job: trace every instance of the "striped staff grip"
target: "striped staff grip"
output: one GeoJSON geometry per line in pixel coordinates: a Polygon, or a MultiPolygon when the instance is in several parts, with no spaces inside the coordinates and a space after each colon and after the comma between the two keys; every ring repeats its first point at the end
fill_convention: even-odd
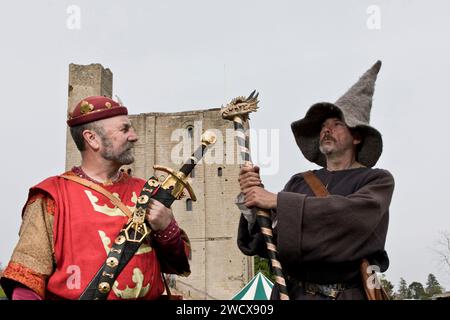
{"type": "Polygon", "coordinates": [[[278,259],[278,254],[276,246],[273,241],[272,221],[270,215],[270,211],[261,209],[257,209],[256,219],[261,229],[262,234],[267,247],[268,253],[269,258],[275,278],[275,281],[278,286],[281,300],[289,300],[289,298],[285,280],[283,273],[281,264],[278,259]]]}
{"type": "MultiPolygon", "coordinates": [[[[272,222],[270,212],[271,211],[258,208],[257,209],[256,219],[261,229],[261,232],[265,241],[272,270],[275,276],[275,281],[279,289],[280,297],[281,300],[289,300],[289,297],[285,279],[283,273],[281,264],[278,259],[278,252],[273,240],[272,222]]],[[[249,138],[244,127],[242,117],[236,115],[233,120],[236,138],[240,152],[240,157],[244,166],[249,166],[253,167],[253,163],[251,161],[249,146],[249,138]]]]}

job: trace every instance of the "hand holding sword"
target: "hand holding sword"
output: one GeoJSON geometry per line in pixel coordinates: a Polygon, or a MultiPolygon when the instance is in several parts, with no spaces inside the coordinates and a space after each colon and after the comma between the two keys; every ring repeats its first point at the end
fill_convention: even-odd
{"type": "Polygon", "coordinates": [[[154,177],[150,178],[142,190],[137,202],[135,210],[132,217],[124,230],[126,239],[133,242],[141,242],[150,232],[147,226],[147,222],[151,226],[154,231],[161,230],[170,223],[169,213],[171,215],[170,207],[173,202],[180,199],[185,196],[186,190],[192,201],[196,201],[196,196],[188,180],[189,175],[205,153],[208,146],[216,142],[216,137],[212,131],[206,131],[202,136],[201,144],[185,162],[178,172],[170,168],[158,165],[152,167],[157,171],[162,171],[168,174],[165,180],[161,183],[154,177]],[[146,213],[150,208],[150,215],[146,213]],[[166,210],[160,206],[165,206],[166,210]]]}

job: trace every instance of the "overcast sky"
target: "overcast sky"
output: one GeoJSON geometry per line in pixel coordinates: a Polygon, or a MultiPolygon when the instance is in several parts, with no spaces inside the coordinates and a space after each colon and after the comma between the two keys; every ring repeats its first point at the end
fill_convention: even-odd
{"type": "Polygon", "coordinates": [[[450,290],[450,278],[440,266],[434,252],[440,231],[450,230],[450,216],[447,202],[449,174],[446,162],[450,157],[448,145],[450,48],[448,40],[450,3],[446,1],[393,0],[235,1],[122,1],[40,0],[36,1],[2,1],[0,11],[0,76],[2,120],[0,132],[3,139],[0,178],[2,212],[0,216],[0,261],[6,266],[17,239],[21,212],[29,187],[50,176],[64,171],[68,72],[68,65],[98,63],[112,70],[114,77],[114,93],[120,96],[133,114],[149,112],[171,112],[219,107],[237,95],[245,95],[256,88],[260,93],[260,111],[252,116],[251,126],[257,130],[266,129],[279,134],[278,152],[272,156],[280,160],[276,175],[270,167],[262,169],[264,183],[270,191],[279,192],[292,174],[317,167],[303,159],[290,130],[290,123],[302,117],[313,103],[320,101],[335,101],[379,58],[383,63],[377,82],[370,123],[383,134],[384,151],[376,167],[388,169],[396,178],[396,188],[391,206],[389,230],[386,247],[391,259],[391,266],[386,275],[397,286],[400,278],[425,283],[428,273],[434,273],[443,285],[450,290]],[[75,18],[80,9],[80,21],[75,18]]]}

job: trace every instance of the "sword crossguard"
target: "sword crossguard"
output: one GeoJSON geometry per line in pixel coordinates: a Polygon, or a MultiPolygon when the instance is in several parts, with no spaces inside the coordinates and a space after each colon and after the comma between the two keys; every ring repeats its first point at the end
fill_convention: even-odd
{"type": "Polygon", "coordinates": [[[177,200],[181,199],[184,195],[184,190],[187,190],[188,194],[192,201],[196,201],[197,199],[195,194],[190,184],[187,179],[187,176],[182,172],[173,170],[171,168],[159,165],[154,165],[153,168],[157,171],[162,171],[167,173],[168,175],[164,181],[161,185],[162,188],[170,192],[177,200]]]}

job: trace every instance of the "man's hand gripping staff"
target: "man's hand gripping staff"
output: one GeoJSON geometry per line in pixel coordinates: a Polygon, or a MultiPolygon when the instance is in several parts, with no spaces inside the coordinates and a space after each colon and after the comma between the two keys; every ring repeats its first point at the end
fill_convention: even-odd
{"type": "MultiPolygon", "coordinates": [[[[220,111],[222,118],[233,121],[234,125],[236,139],[240,150],[240,153],[244,166],[254,167],[251,161],[249,147],[249,138],[244,127],[244,123],[249,120],[249,113],[257,110],[258,99],[257,101],[258,94],[253,91],[249,97],[237,97],[224,107],[220,111]]],[[[265,240],[271,264],[280,293],[280,300],[289,300],[285,279],[283,275],[282,268],[277,256],[277,249],[273,242],[272,222],[271,219],[270,211],[257,208],[256,218],[265,240]]]]}

